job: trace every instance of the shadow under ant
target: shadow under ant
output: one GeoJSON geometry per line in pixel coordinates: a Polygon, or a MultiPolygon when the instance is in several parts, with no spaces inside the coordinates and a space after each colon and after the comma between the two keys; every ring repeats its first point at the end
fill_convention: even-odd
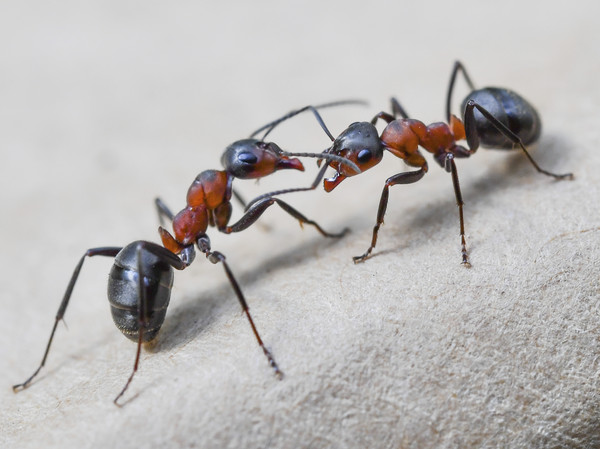
{"type": "MultiPolygon", "coordinates": [[[[227,302],[234,301],[234,297],[225,278],[219,286],[210,290],[205,290],[178,304],[176,299],[162,329],[155,347],[148,349],[152,352],[168,351],[184,345],[196,339],[212,325],[221,310],[226,308],[227,302]]],[[[260,282],[265,273],[272,273],[294,267],[300,262],[311,258],[317,249],[321,250],[326,249],[338,243],[338,239],[323,240],[318,235],[308,241],[297,245],[283,253],[271,257],[248,271],[236,273],[241,285],[245,287],[260,282]]],[[[250,308],[260,300],[260,296],[254,296],[248,300],[250,308]]],[[[259,322],[260,317],[256,317],[259,322]]]]}
{"type": "MultiPolygon", "coordinates": [[[[464,194],[466,216],[469,217],[469,211],[474,210],[492,195],[504,189],[532,183],[531,179],[538,178],[531,168],[531,165],[521,153],[503,150],[496,150],[497,153],[504,153],[504,158],[496,165],[487,167],[480,165],[486,171],[467,175],[469,168],[463,162],[463,180],[461,184],[464,194]]],[[[456,220],[457,206],[452,196],[452,186],[449,182],[447,189],[448,194],[440,193],[434,201],[427,203],[426,207],[414,206],[410,212],[406,213],[396,212],[396,221],[398,228],[395,233],[398,244],[371,255],[370,258],[396,253],[411,247],[416,237],[424,232],[434,236],[441,230],[452,230],[456,220]]],[[[539,143],[532,147],[532,153],[541,164],[549,167],[566,165],[568,161],[572,159],[568,151],[569,145],[561,135],[547,134],[541,138],[539,143]]],[[[360,227],[355,228],[355,237],[370,227],[365,221],[360,227]]],[[[351,216],[350,221],[359,221],[363,214],[356,213],[351,216]]],[[[398,195],[401,189],[390,190],[390,196],[398,195]]],[[[476,248],[477,242],[472,240],[470,245],[472,249],[476,248]]],[[[550,180],[551,186],[559,180],[550,180]]],[[[444,185],[444,181],[440,180],[437,184],[444,185]]],[[[549,182],[543,178],[539,178],[543,182],[549,182]]],[[[443,237],[451,238],[455,236],[448,235],[443,237]]],[[[445,176],[440,173],[440,179],[445,176]]]]}

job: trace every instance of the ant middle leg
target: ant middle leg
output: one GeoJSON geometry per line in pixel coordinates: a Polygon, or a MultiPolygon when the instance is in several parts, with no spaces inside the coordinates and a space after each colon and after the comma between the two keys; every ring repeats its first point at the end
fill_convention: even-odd
{"type": "Polygon", "coordinates": [[[271,353],[266,347],[258,332],[257,328],[249,311],[249,307],[241,289],[226,261],[226,257],[222,253],[215,251],[211,251],[209,237],[202,237],[198,239],[197,244],[201,252],[203,252],[211,263],[216,264],[221,263],[228,279],[236,295],[247,318],[257,341],[263,352],[267,358],[269,364],[274,371],[279,380],[283,379],[284,375],[271,353]]]}
{"type": "Polygon", "coordinates": [[[376,224],[373,229],[371,244],[367,251],[360,256],[353,257],[354,263],[364,262],[370,255],[376,244],[379,230],[384,221],[384,217],[386,212],[389,196],[389,187],[399,184],[410,184],[419,181],[427,171],[427,167],[426,165],[420,169],[415,171],[399,173],[387,179],[380,198],[376,224]]]}
{"type": "Polygon", "coordinates": [[[464,224],[463,207],[464,204],[460,188],[456,165],[454,161],[454,155],[451,153],[447,153],[445,161],[445,167],[447,171],[450,171],[452,178],[453,184],[457,205],[459,209],[460,232],[461,242],[461,246],[462,264],[467,268],[471,267],[466,246],[465,228],[464,224]]]}
{"type": "Polygon", "coordinates": [[[252,206],[237,222],[232,225],[218,229],[227,234],[243,231],[256,222],[261,215],[271,206],[275,204],[279,205],[286,212],[299,221],[301,226],[305,224],[313,226],[325,237],[335,238],[339,238],[345,235],[350,230],[346,228],[339,233],[330,233],[326,231],[316,222],[309,219],[290,205],[278,198],[272,197],[267,197],[255,202],[252,206]]]}
{"type": "Polygon", "coordinates": [[[475,152],[479,146],[480,140],[476,128],[474,113],[475,108],[501,133],[515,145],[519,146],[535,169],[539,172],[548,176],[554,177],[556,179],[573,179],[573,173],[560,174],[556,174],[543,169],[538,165],[529,153],[520,138],[484,108],[473,100],[469,100],[465,106],[464,121],[466,137],[471,152],[475,152]]]}
{"type": "Polygon", "coordinates": [[[81,258],[76,266],[59,307],[56,315],[54,324],[40,365],[32,375],[24,382],[13,386],[13,391],[16,392],[27,388],[40,371],[45,364],[58,324],[63,318],[65,313],[75,285],[83,264],[86,257],[101,256],[114,257],[121,251],[122,247],[102,247],[98,248],[88,249],[81,258]]]}

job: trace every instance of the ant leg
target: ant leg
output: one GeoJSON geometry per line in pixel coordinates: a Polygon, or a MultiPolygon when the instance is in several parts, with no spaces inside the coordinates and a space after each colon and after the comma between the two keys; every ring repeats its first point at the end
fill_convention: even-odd
{"type": "Polygon", "coordinates": [[[283,379],[284,375],[280,369],[271,353],[264,344],[262,339],[259,334],[255,324],[249,311],[248,304],[238,283],[228,265],[225,256],[219,252],[212,252],[210,249],[210,244],[207,238],[200,238],[197,243],[200,249],[211,263],[216,264],[221,263],[233,289],[249,322],[256,339],[263,352],[267,358],[269,364],[274,371],[279,380],[283,379]]]}
{"type": "Polygon", "coordinates": [[[455,61],[455,63],[452,71],[448,88],[446,106],[446,114],[447,122],[449,122],[451,117],[451,99],[455,82],[457,75],[458,71],[461,71],[471,91],[475,90],[474,84],[472,82],[466,70],[460,61],[455,61]]]}
{"type": "Polygon", "coordinates": [[[408,115],[404,109],[396,98],[392,97],[391,100],[392,114],[384,112],[380,112],[371,120],[371,124],[376,125],[378,119],[381,119],[389,123],[395,120],[399,116],[404,119],[408,119],[408,115]]]}
{"type": "Polygon", "coordinates": [[[114,405],[121,406],[118,401],[123,395],[129,386],[138,368],[143,338],[144,331],[148,324],[147,299],[147,292],[144,283],[145,276],[144,276],[142,260],[142,245],[138,243],[136,251],[138,278],[138,297],[139,301],[138,310],[138,339],[135,360],[133,370],[128,379],[125,385],[113,401],[114,405]]]}
{"type": "Polygon", "coordinates": [[[142,251],[147,251],[161,258],[164,262],[168,263],[176,269],[181,270],[187,266],[174,254],[165,248],[150,242],[138,242],[136,249],[138,280],[138,296],[139,300],[138,315],[138,338],[136,354],[133,369],[125,385],[112,402],[119,407],[123,406],[117,402],[123,395],[128,388],[134,377],[138,369],[144,333],[147,328],[149,323],[148,296],[147,286],[144,281],[146,277],[144,273],[142,251]]]}
{"type": "Polygon", "coordinates": [[[464,114],[465,120],[464,122],[467,141],[472,152],[476,151],[479,146],[480,141],[475,126],[474,109],[476,109],[500,132],[514,144],[520,147],[530,162],[538,172],[558,179],[573,178],[573,173],[560,174],[556,174],[545,170],[540,167],[531,156],[527,150],[519,137],[503,124],[484,108],[473,100],[469,100],[466,105],[464,114]]]}
{"type": "Polygon", "coordinates": [[[404,109],[396,98],[392,97],[391,102],[392,110],[394,117],[398,117],[399,116],[403,118],[404,119],[408,119],[408,115],[404,109]]]}
{"type": "Polygon", "coordinates": [[[416,171],[406,172],[397,174],[387,179],[382,192],[379,205],[376,224],[373,229],[371,245],[363,255],[353,257],[354,263],[364,262],[370,255],[376,245],[379,229],[384,221],[384,216],[386,212],[389,196],[389,187],[398,184],[410,184],[416,182],[422,178],[427,171],[427,165],[416,171]]]}
{"type": "Polygon", "coordinates": [[[255,198],[249,202],[245,209],[245,212],[254,207],[255,204],[267,198],[273,197],[277,195],[285,194],[289,193],[305,191],[310,191],[316,189],[320,182],[323,178],[325,173],[328,168],[328,165],[323,165],[317,175],[310,187],[284,189],[270,192],[261,195],[255,198]]]}
{"type": "Polygon", "coordinates": [[[161,198],[157,197],[155,200],[155,205],[157,209],[158,216],[160,225],[164,227],[165,226],[164,221],[165,216],[171,223],[173,220],[175,215],[172,212],[168,207],[162,200],[161,198]]]}
{"type": "MultiPolygon", "coordinates": [[[[261,195],[255,198],[249,203],[246,202],[244,198],[236,189],[232,189],[233,196],[244,209],[244,212],[251,208],[254,203],[258,200],[264,197],[271,196],[271,194],[261,195]]],[[[271,229],[269,225],[262,222],[258,224],[264,231],[268,231],[271,229]]],[[[272,194],[277,194],[282,192],[284,193],[288,192],[284,190],[282,191],[277,191],[272,194]]]]}
{"type": "Polygon", "coordinates": [[[389,124],[391,122],[395,120],[394,116],[388,113],[382,111],[377,114],[372,118],[371,123],[372,125],[376,125],[378,119],[381,119],[385,121],[389,124]]]}
{"type": "Polygon", "coordinates": [[[234,198],[238,201],[244,210],[247,210],[248,207],[246,202],[242,195],[235,189],[232,189],[232,193],[234,198]]]}
{"type": "Polygon", "coordinates": [[[371,120],[371,124],[376,125],[378,119],[381,119],[389,123],[395,120],[399,116],[406,120],[409,116],[396,98],[392,97],[390,101],[392,109],[392,114],[384,112],[380,112],[371,120]]]}
{"type": "Polygon", "coordinates": [[[74,287],[85,259],[86,257],[101,256],[114,257],[121,251],[122,247],[102,247],[98,248],[88,249],[79,261],[74,271],[67,288],[56,315],[54,324],[41,363],[34,373],[24,382],[20,384],[17,384],[12,387],[15,393],[28,387],[31,382],[37,375],[41,369],[45,364],[58,323],[63,319],[67,307],[74,287]]]}
{"type": "Polygon", "coordinates": [[[242,231],[246,229],[258,220],[258,219],[268,208],[274,204],[278,204],[281,208],[293,217],[299,220],[301,226],[304,224],[312,225],[325,237],[339,238],[346,234],[348,230],[347,228],[339,233],[329,233],[322,229],[320,225],[316,222],[307,218],[293,207],[278,198],[272,197],[267,197],[257,202],[235,224],[220,229],[220,231],[228,234],[242,231]]]}
{"type": "Polygon", "coordinates": [[[456,200],[459,210],[460,230],[461,244],[462,264],[467,268],[471,267],[466,246],[466,242],[464,225],[463,208],[464,203],[462,198],[456,166],[454,160],[454,154],[448,153],[445,160],[446,169],[450,168],[456,200]]]}
{"type": "MultiPolygon", "coordinates": [[[[330,164],[326,163],[320,169],[315,179],[310,187],[296,188],[291,188],[268,192],[257,197],[250,201],[245,208],[247,212],[251,207],[262,199],[289,193],[314,190],[323,178],[330,164]]],[[[360,168],[352,161],[344,157],[329,153],[326,151],[322,153],[283,153],[289,156],[300,157],[316,157],[320,159],[316,162],[320,166],[323,159],[330,161],[335,161],[352,168],[357,173],[361,172],[360,168]]]]}
{"type": "Polygon", "coordinates": [[[320,115],[316,110],[324,108],[351,104],[366,105],[367,103],[361,100],[343,100],[334,102],[326,103],[315,106],[309,105],[297,110],[292,111],[282,117],[271,122],[254,131],[249,137],[253,137],[265,129],[267,130],[262,139],[263,141],[269,133],[277,126],[284,121],[308,110],[312,111],[315,117],[325,132],[331,139],[333,141],[333,137],[325,125],[320,115]]]}

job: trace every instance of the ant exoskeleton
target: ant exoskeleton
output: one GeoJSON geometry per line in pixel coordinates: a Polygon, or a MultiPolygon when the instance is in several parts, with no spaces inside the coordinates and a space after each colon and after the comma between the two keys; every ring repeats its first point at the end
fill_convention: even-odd
{"type": "Polygon", "coordinates": [[[281,379],[282,373],[270,352],[265,346],[250,314],[248,306],[240,287],[229,267],[223,254],[211,251],[209,238],[205,233],[199,233],[193,242],[186,247],[180,256],[157,244],[145,241],[136,241],[124,247],[101,247],[87,250],[81,258],[75,269],[59,307],[47,346],[39,367],[25,382],[13,386],[13,391],[17,392],[28,387],[45,364],[58,324],[63,318],[80,271],[86,257],[101,256],[115,257],[114,263],[110,272],[108,284],[108,297],[114,322],[118,329],[128,338],[138,343],[133,369],[125,385],[113,402],[118,405],[118,401],[128,388],[138,368],[142,344],[151,342],[157,335],[164,321],[170,298],[174,275],[173,269],[182,270],[190,265],[195,256],[194,243],[212,264],[221,263],[251,326],[255,336],[276,375],[281,379]]]}
{"type": "MultiPolygon", "coordinates": [[[[294,169],[303,171],[304,167],[298,159],[289,157],[310,157],[327,160],[331,163],[337,162],[341,166],[347,166],[356,172],[360,171],[359,167],[350,160],[332,153],[293,153],[285,152],[275,143],[254,138],[255,132],[250,138],[237,141],[227,147],[221,158],[224,170],[209,170],[201,172],[188,189],[185,208],[175,216],[159,197],[155,201],[161,225],[165,216],[172,222],[174,236],[161,226],[159,230],[164,246],[177,255],[185,248],[198,232],[205,232],[208,226],[214,226],[221,232],[228,234],[243,231],[253,224],[272,204],[277,204],[286,212],[299,221],[301,225],[307,224],[313,226],[325,237],[340,237],[347,233],[347,228],[339,233],[327,233],[318,223],[309,219],[281,199],[270,196],[256,199],[236,223],[228,225],[232,211],[231,199],[233,195],[243,204],[241,197],[231,186],[234,179],[254,179],[261,178],[280,169],[294,169]]],[[[291,112],[278,119],[278,123],[310,109],[315,111],[322,108],[348,104],[365,104],[357,100],[345,100],[314,106],[308,106],[291,112]]],[[[318,116],[323,127],[322,119],[318,116]]]]}
{"type": "MultiPolygon", "coordinates": [[[[327,152],[341,156],[354,162],[364,172],[381,161],[385,150],[402,159],[408,165],[419,170],[397,173],[386,180],[380,199],[376,223],[373,229],[371,245],[364,254],[352,258],[356,264],[367,259],[376,245],[379,228],[383,223],[389,196],[389,188],[394,185],[415,183],[420,180],[428,170],[427,161],[419,150],[419,146],[432,154],[436,162],[451,175],[459,214],[462,262],[464,266],[470,267],[465,236],[462,199],[455,159],[468,157],[475,153],[479,146],[504,149],[511,149],[518,146],[538,172],[557,179],[572,178],[572,173],[557,174],[541,169],[524,146],[538,141],[541,131],[541,122],[538,114],[531,104],[518,94],[507,89],[490,87],[476,90],[462,64],[456,61],[450,79],[447,100],[447,123],[439,122],[427,125],[420,121],[411,119],[396,99],[392,99],[392,114],[380,112],[369,122],[354,122],[334,140],[326,128],[316,109],[306,108],[311,110],[333,143],[327,152]],[[450,113],[451,96],[458,71],[462,72],[472,91],[463,102],[463,121],[450,113]],[[378,119],[386,120],[387,124],[380,136],[375,126],[378,119]],[[468,149],[455,143],[466,138],[468,149]]],[[[329,193],[346,178],[358,174],[350,166],[328,161],[322,168],[312,185],[306,188],[280,190],[262,195],[250,202],[249,206],[269,196],[315,189],[323,176],[328,165],[336,169],[334,176],[324,180],[324,189],[329,193]]],[[[266,136],[281,121],[275,121],[260,128],[257,132],[266,130],[266,136]]]]}
{"type": "MultiPolygon", "coordinates": [[[[314,225],[323,235],[337,237],[344,234],[327,234],[318,224],[306,218],[281,200],[265,201],[255,207],[236,224],[227,226],[231,210],[232,182],[235,177],[250,179],[263,177],[282,169],[304,170],[302,163],[281,150],[276,144],[248,139],[234,143],[223,154],[224,171],[208,170],[198,176],[188,191],[188,207],[175,217],[161,201],[157,200],[158,212],[167,216],[174,222],[175,239],[164,228],[158,227],[165,246],[145,241],[136,241],[124,247],[103,247],[87,249],[76,266],[56,314],[55,321],[41,363],[32,375],[24,382],[13,386],[13,391],[17,392],[28,387],[45,364],[59,322],[63,319],[76,282],[86,257],[103,256],[114,258],[114,263],[109,275],[108,296],[114,324],[128,338],[138,343],[133,369],[125,385],[113,401],[116,405],[129,386],[138,368],[142,345],[155,339],[164,321],[170,298],[174,275],[173,269],[182,270],[189,266],[195,258],[195,244],[212,264],[221,264],[249,322],[256,339],[277,377],[281,379],[283,374],[260,336],[252,318],[245,298],[222,253],[211,250],[209,237],[205,233],[209,224],[217,226],[223,232],[238,232],[250,226],[271,204],[276,203],[303,223],[314,225]]],[[[338,156],[300,153],[304,156],[324,158],[344,164],[354,165],[338,156]]],[[[357,102],[345,101],[320,105],[324,107],[357,102]]],[[[303,111],[292,111],[291,116],[303,111]]]]}

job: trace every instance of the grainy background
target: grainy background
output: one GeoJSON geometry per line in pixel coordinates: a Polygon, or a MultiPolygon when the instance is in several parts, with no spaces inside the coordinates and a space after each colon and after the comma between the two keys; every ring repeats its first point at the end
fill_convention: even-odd
{"type": "MultiPolygon", "coordinates": [[[[0,16],[0,197],[2,214],[0,372],[0,446],[10,448],[60,447],[339,448],[596,447],[600,446],[598,340],[600,336],[599,235],[600,56],[597,1],[539,6],[539,2],[399,2],[244,2],[70,1],[29,1],[4,4],[0,16]],[[432,163],[429,175],[416,185],[394,188],[375,257],[358,267],[349,260],[367,247],[383,180],[406,167],[391,156],[367,174],[343,183],[335,192],[289,196],[289,201],[329,229],[353,228],[343,241],[326,241],[277,210],[266,212],[262,225],[231,237],[212,232],[213,248],[225,253],[247,296],[258,327],[287,376],[281,383],[272,376],[220,268],[200,259],[177,278],[168,317],[156,347],[142,356],[141,368],[126,396],[131,399],[122,410],[111,404],[129,374],[136,348],[113,328],[104,291],[110,259],[87,260],[66,316],[68,330],[61,324],[45,370],[29,389],[15,396],[9,386],[26,378],[38,364],[57,308],[76,261],[86,248],[157,238],[153,198],[159,194],[176,210],[183,207],[186,189],[199,171],[218,167],[224,146],[294,107],[344,98],[365,98],[368,108],[348,107],[323,112],[332,133],[388,107],[388,98],[395,94],[413,116],[427,122],[442,120],[448,75],[455,59],[463,60],[476,84],[506,86],[519,91],[537,106],[544,120],[544,135],[532,154],[547,170],[575,172],[574,182],[556,182],[536,173],[521,154],[485,150],[459,164],[473,269],[460,267],[457,212],[449,176],[432,163]]],[[[285,148],[300,151],[324,149],[329,142],[309,115],[288,123],[270,136],[285,148]]],[[[248,197],[274,188],[308,185],[316,167],[308,161],[309,174],[282,172],[260,182],[239,181],[235,184],[248,197]]]]}

